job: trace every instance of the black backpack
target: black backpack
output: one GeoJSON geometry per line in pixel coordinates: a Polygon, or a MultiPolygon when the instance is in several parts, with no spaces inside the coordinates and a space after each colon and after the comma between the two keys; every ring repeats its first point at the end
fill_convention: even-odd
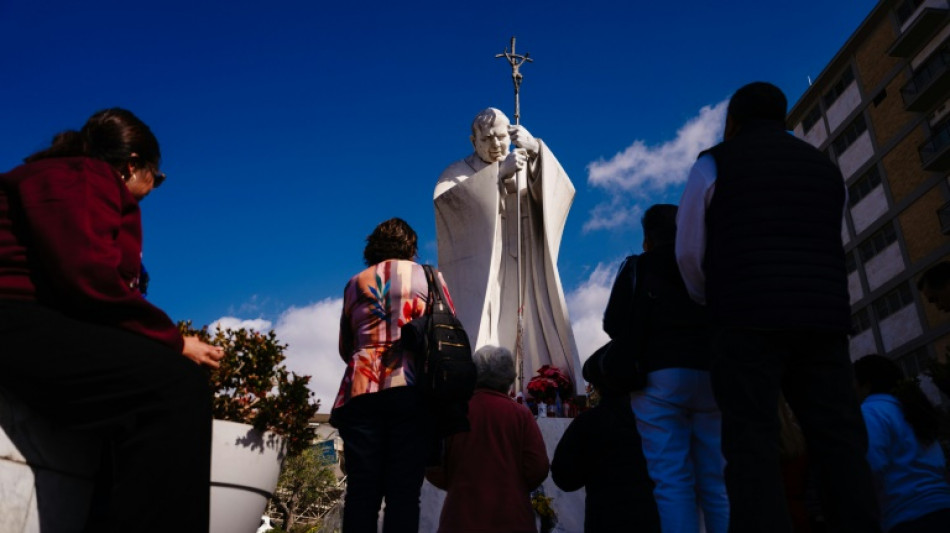
{"type": "Polygon", "coordinates": [[[433,268],[429,265],[423,265],[428,283],[429,295],[426,313],[402,326],[400,342],[403,348],[413,352],[415,356],[416,383],[428,398],[441,402],[467,402],[474,392],[476,381],[476,370],[468,337],[460,322],[448,306],[440,284],[436,282],[433,268]]]}

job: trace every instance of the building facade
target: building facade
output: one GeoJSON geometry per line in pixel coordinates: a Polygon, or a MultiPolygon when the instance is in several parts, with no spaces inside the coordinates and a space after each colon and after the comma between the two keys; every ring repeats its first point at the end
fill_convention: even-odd
{"type": "Polygon", "coordinates": [[[909,376],[918,375],[928,359],[950,347],[950,317],[929,304],[915,288],[921,272],[938,262],[950,258],[950,75],[950,23],[947,0],[881,0],[790,111],[787,122],[794,134],[827,153],[842,171],[849,197],[841,234],[846,250],[854,330],[851,340],[852,360],[870,353],[884,354],[899,362],[909,376]]]}

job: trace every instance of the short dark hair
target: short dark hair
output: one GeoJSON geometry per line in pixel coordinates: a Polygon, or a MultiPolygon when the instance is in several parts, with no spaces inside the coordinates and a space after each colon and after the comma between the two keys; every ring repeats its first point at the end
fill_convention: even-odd
{"type": "Polygon", "coordinates": [[[929,287],[933,289],[938,289],[946,286],[950,279],[950,262],[943,261],[926,270],[917,282],[917,288],[922,291],[925,287],[929,287]]]}
{"type": "Polygon", "coordinates": [[[54,138],[49,148],[33,154],[23,160],[27,163],[50,158],[85,156],[104,161],[121,174],[126,174],[125,165],[131,161],[135,167],[150,166],[157,171],[161,157],[159,143],[149,127],[130,111],[120,108],[111,108],[97,112],[90,117],[80,131],[70,130],[57,134],[54,138]],[[137,157],[132,157],[133,152],[137,157]]]}
{"type": "Polygon", "coordinates": [[[785,125],[787,109],[787,99],[781,90],[775,85],[765,82],[753,82],[738,89],[731,98],[728,107],[728,115],[732,117],[733,122],[740,125],[752,120],[767,120],[778,121],[785,125]]]}
{"type": "Polygon", "coordinates": [[[671,204],[655,204],[647,209],[641,219],[641,223],[644,233],[645,238],[649,239],[654,246],[673,244],[675,242],[676,228],[676,218],[678,210],[678,206],[671,204]]]}
{"type": "Polygon", "coordinates": [[[408,223],[400,218],[394,217],[379,224],[366,239],[367,244],[364,250],[364,260],[368,267],[389,259],[411,260],[415,258],[417,251],[417,235],[408,223]]]}

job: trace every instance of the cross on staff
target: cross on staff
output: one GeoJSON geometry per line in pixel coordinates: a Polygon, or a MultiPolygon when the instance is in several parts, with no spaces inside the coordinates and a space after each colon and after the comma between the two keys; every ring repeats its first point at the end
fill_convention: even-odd
{"type": "MultiPolygon", "coordinates": [[[[516,206],[517,234],[517,293],[518,297],[517,310],[517,324],[515,349],[516,381],[515,385],[518,392],[523,391],[524,385],[524,349],[523,345],[524,331],[524,288],[522,250],[522,214],[520,194],[522,184],[526,183],[525,170],[520,170],[516,176],[517,183],[515,201],[516,206]]],[[[511,42],[511,51],[506,47],[504,53],[494,56],[498,58],[505,57],[512,69],[512,78],[514,85],[515,99],[514,116],[516,125],[520,124],[520,87],[523,77],[519,68],[526,62],[533,62],[528,53],[521,55],[517,54],[515,50],[516,39],[512,35],[511,42]]]]}
{"type": "Polygon", "coordinates": [[[512,69],[512,78],[514,86],[515,100],[514,114],[515,120],[515,124],[520,124],[520,101],[519,99],[520,87],[523,77],[520,71],[521,65],[526,62],[533,62],[528,53],[520,55],[515,52],[515,46],[516,40],[513,35],[511,38],[511,52],[509,52],[507,46],[503,54],[496,54],[495,58],[506,58],[512,69]]]}

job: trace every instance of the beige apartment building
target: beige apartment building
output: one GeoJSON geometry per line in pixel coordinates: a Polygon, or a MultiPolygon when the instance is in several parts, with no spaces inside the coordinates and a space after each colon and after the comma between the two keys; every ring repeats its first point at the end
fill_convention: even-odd
{"type": "Polygon", "coordinates": [[[931,357],[950,346],[950,316],[935,309],[917,291],[916,282],[922,272],[941,260],[950,259],[950,70],[950,20],[947,0],[881,0],[794,106],[788,116],[788,124],[796,136],[826,152],[840,168],[850,194],[842,231],[847,257],[854,328],[850,346],[852,359],[871,353],[884,354],[898,361],[908,375],[916,375],[931,357]]]}

